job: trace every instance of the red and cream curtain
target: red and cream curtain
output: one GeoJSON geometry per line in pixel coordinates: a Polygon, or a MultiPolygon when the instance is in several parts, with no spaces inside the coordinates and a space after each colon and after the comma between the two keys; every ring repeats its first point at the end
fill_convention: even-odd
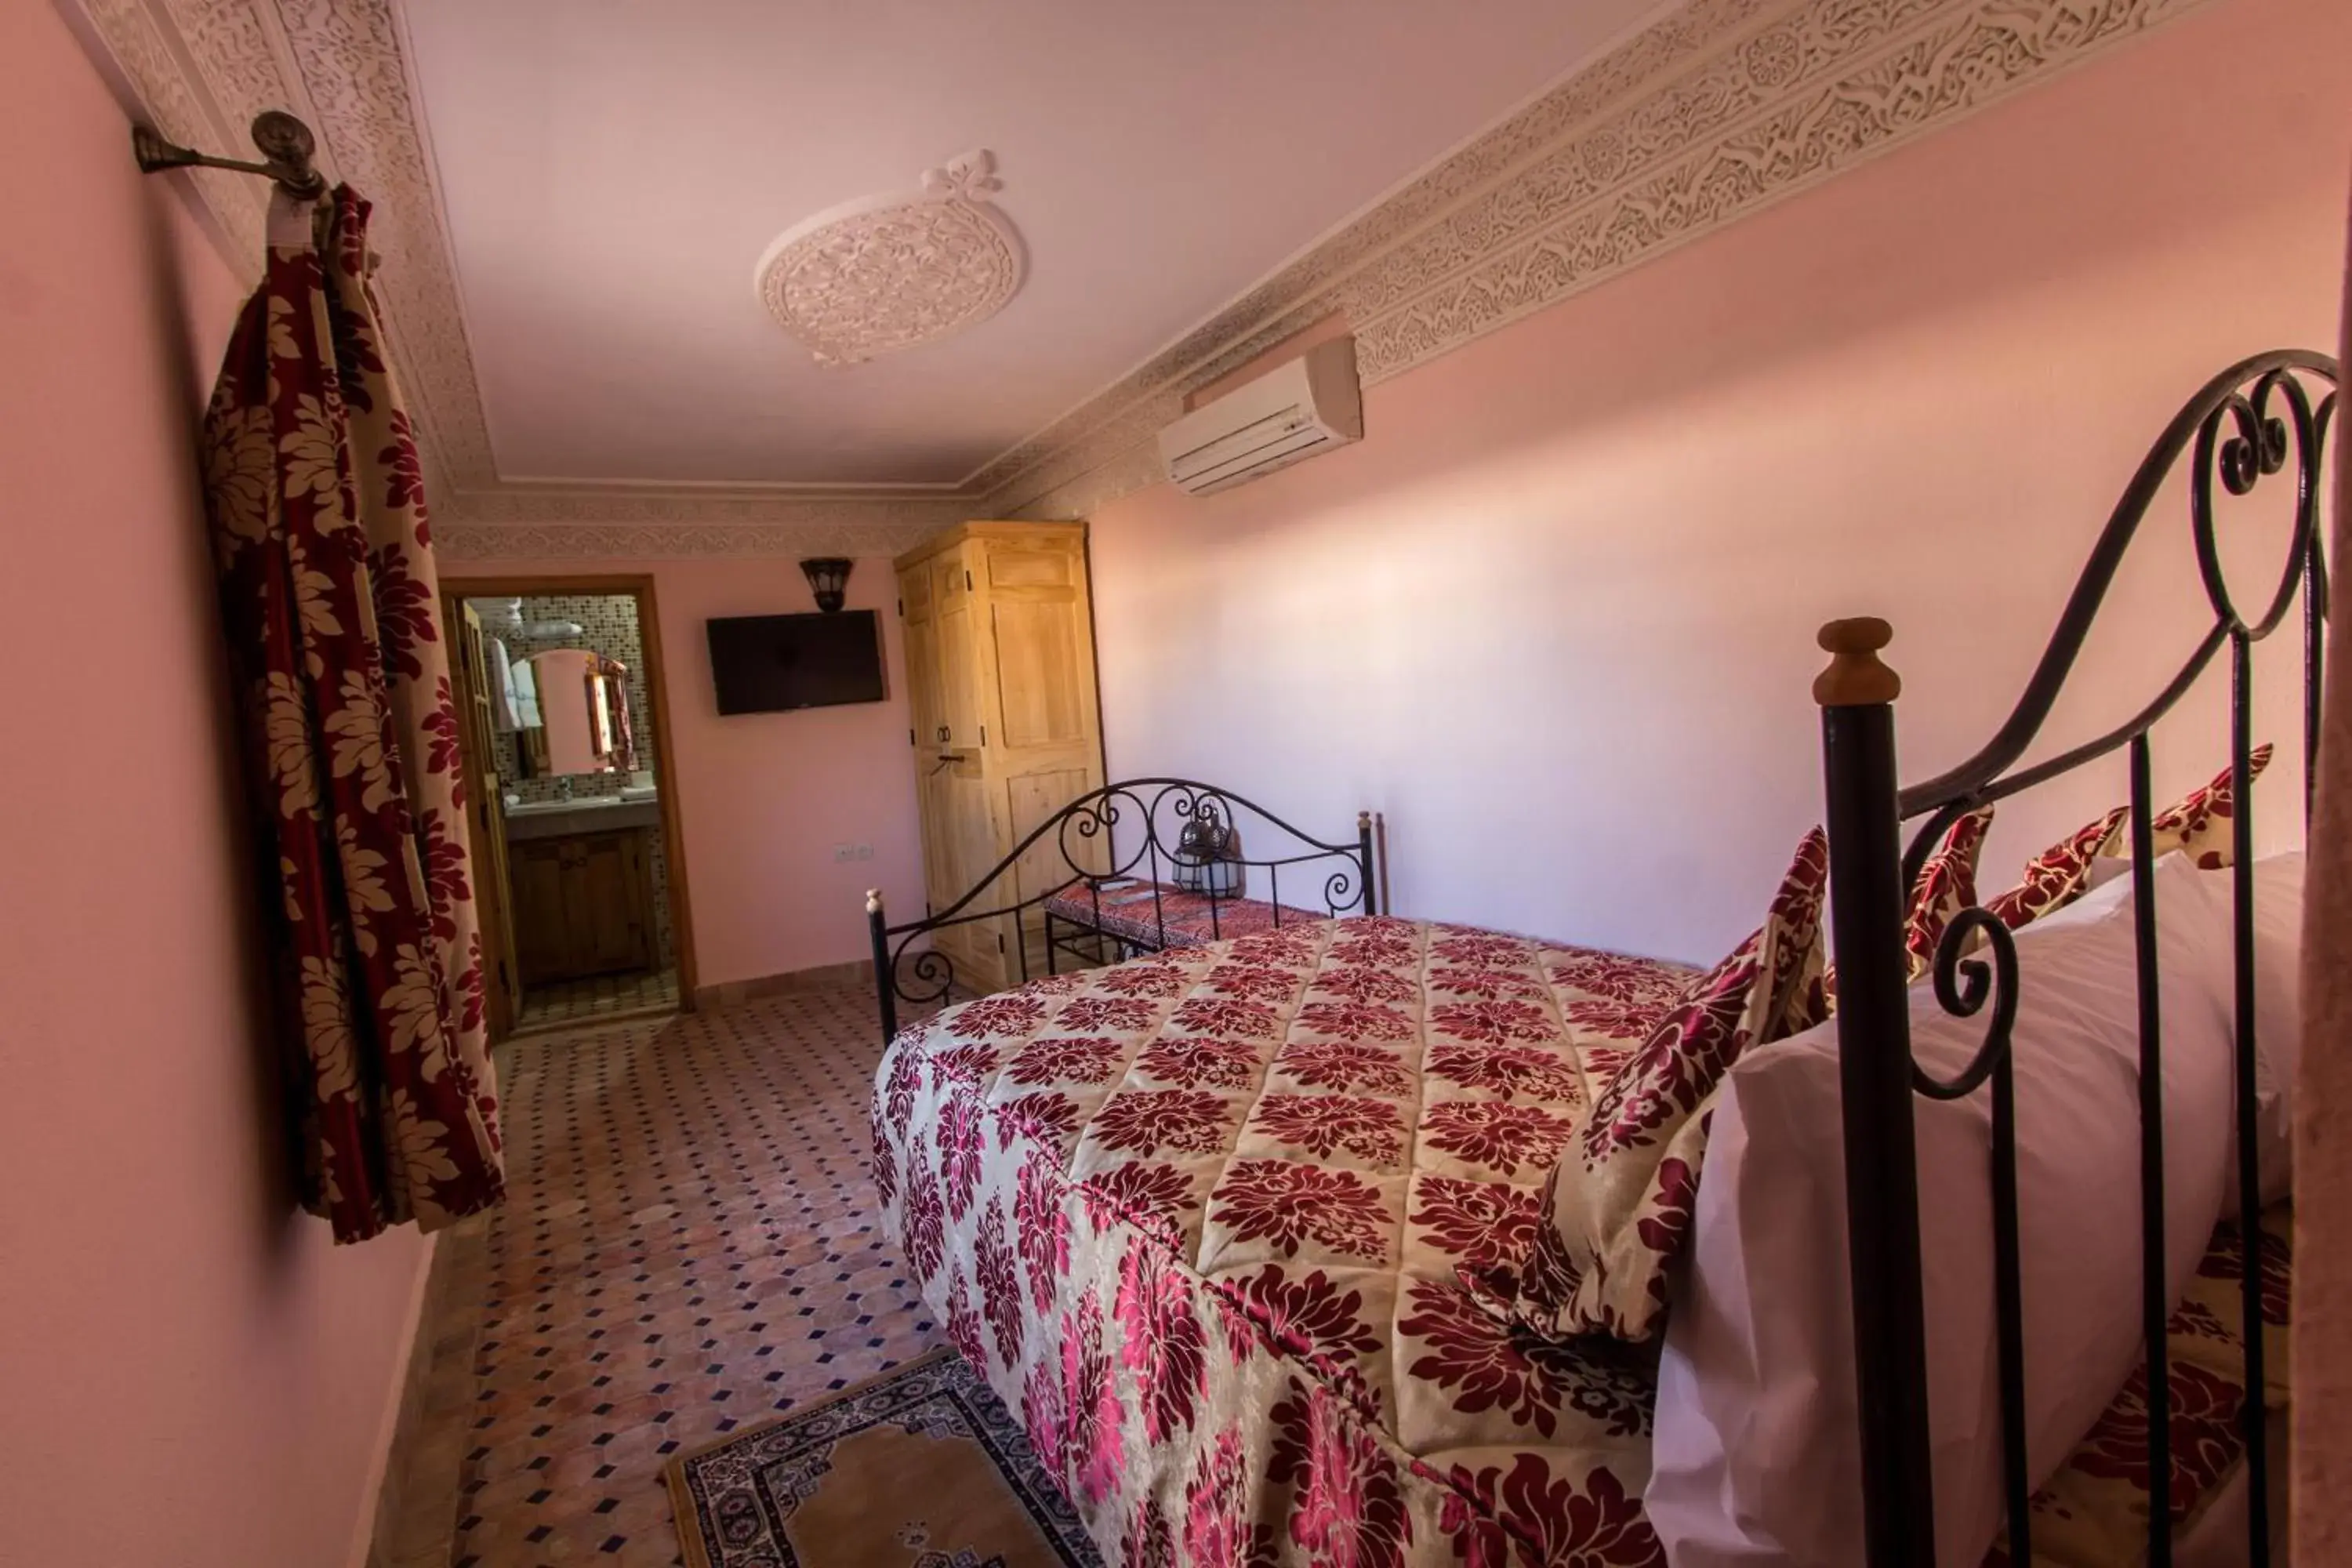
{"type": "Polygon", "coordinates": [[[271,938],[274,987],[299,1131],[305,1206],[331,1220],[338,1241],[361,1240],[411,1219],[428,1231],[497,1201],[503,1192],[493,1073],[486,1052],[480,941],[471,893],[455,711],[416,450],[383,358],[378,316],[366,281],[368,204],[342,186],[318,207],[275,196],[264,280],[240,316],[207,415],[205,443],[208,517],[264,854],[276,866],[271,938]]]}

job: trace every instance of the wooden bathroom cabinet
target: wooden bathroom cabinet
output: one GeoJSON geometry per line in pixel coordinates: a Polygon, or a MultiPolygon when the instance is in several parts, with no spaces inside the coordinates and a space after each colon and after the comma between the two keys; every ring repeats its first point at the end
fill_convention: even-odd
{"type": "Polygon", "coordinates": [[[647,828],[626,827],[513,841],[509,846],[518,966],[526,985],[656,966],[656,921],[647,828]]]}

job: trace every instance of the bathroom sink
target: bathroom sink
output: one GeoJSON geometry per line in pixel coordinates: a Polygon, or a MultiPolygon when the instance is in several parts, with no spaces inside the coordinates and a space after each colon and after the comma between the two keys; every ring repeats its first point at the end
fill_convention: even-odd
{"type": "Polygon", "coordinates": [[[580,812],[590,812],[613,809],[624,804],[633,804],[639,799],[652,799],[651,795],[628,797],[626,801],[621,795],[582,796],[576,799],[526,802],[506,805],[506,815],[509,817],[526,817],[580,812]]]}
{"type": "Polygon", "coordinates": [[[524,840],[569,835],[656,826],[659,821],[659,803],[655,794],[630,796],[606,795],[576,799],[523,803],[506,806],[507,837],[510,840],[524,840]]]}

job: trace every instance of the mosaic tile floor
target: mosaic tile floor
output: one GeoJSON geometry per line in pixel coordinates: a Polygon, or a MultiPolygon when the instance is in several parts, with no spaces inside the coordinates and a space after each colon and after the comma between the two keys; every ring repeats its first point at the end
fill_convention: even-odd
{"type": "Polygon", "coordinates": [[[675,966],[660,970],[594,976],[528,987],[515,1025],[518,1030],[536,1030],[568,1024],[616,1018],[640,1013],[676,1011],[679,998],[678,974],[675,966]]]}
{"type": "Polygon", "coordinates": [[[438,1317],[424,1341],[436,1353],[422,1424],[404,1439],[394,1471],[412,1476],[445,1454],[454,1477],[438,1488],[404,1481],[395,1542],[379,1542],[378,1563],[499,1568],[581,1563],[663,1568],[681,1563],[661,1471],[671,1457],[892,1366],[943,1342],[877,1226],[866,1168],[869,1085],[880,1055],[870,992],[847,988],[777,996],[719,1011],[530,1037],[502,1050],[510,1196],[503,1209],[451,1233],[438,1317]]]}

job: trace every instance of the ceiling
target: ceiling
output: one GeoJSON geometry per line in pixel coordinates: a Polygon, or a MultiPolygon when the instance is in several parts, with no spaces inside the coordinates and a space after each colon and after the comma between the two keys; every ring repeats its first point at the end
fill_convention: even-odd
{"type": "Polygon", "coordinates": [[[763,4],[757,0],[403,0],[413,90],[423,118],[491,450],[502,479],[698,484],[953,485],[1116,381],[1329,230],[1658,10],[1657,0],[1495,0],[1443,7],[1414,0],[1191,0],[1181,5],[999,0],[987,5],[763,4]],[[996,155],[1001,207],[1026,238],[1029,276],[1003,311],[955,336],[850,367],[822,368],[765,313],[752,289],[753,266],[772,238],[808,216],[861,195],[913,191],[921,171],[979,146],[996,155]]]}
{"type": "MultiPolygon", "coordinates": [[[[131,118],[178,143],[234,153],[257,111],[290,109],[316,129],[323,169],[365,194],[388,343],[418,436],[437,544],[451,558],[509,560],[894,554],[964,516],[1077,519],[1164,478],[1153,437],[1196,395],[1305,330],[1343,321],[1369,388],[1687,245],[2217,0],[2102,0],[2087,23],[2082,0],[1907,0],[1857,26],[1854,0],[1486,0],[1445,8],[1387,0],[1085,5],[1020,0],[916,10],[898,0],[784,9],[730,0],[59,0],[131,118]],[[755,300],[752,268],[774,236],[845,201],[911,194],[918,173],[983,147],[1000,161],[1002,207],[1028,235],[1029,286],[968,332],[844,370],[820,371],[755,300]]],[[[242,277],[257,275],[269,187],[247,175],[202,168],[171,176],[242,277]]]]}

